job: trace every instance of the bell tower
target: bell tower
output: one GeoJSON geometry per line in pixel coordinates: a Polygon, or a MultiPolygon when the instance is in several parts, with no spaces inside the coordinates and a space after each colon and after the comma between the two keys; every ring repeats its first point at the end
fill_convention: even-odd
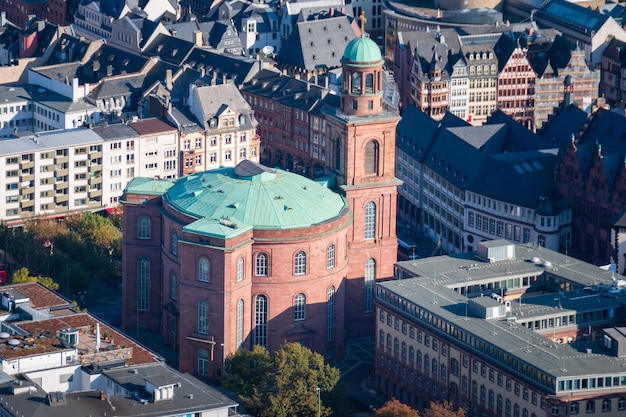
{"type": "Polygon", "coordinates": [[[342,75],[340,95],[340,108],[328,113],[331,146],[328,160],[331,170],[338,175],[338,183],[353,213],[353,221],[348,238],[349,270],[347,274],[347,305],[352,307],[346,312],[348,337],[369,334],[373,330],[375,281],[393,278],[395,262],[397,258],[396,213],[397,188],[401,183],[395,176],[395,139],[396,125],[400,119],[397,108],[385,105],[383,98],[383,60],[380,49],[364,32],[365,17],[363,12],[360,17],[362,34],[348,44],[342,56],[342,75]]]}

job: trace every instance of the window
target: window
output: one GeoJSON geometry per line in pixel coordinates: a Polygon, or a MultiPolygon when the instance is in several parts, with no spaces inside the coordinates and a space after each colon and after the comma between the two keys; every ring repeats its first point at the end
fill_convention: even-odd
{"type": "Polygon", "coordinates": [[[201,257],[198,262],[198,280],[201,281],[206,282],[210,282],[210,260],[205,257],[201,257]]]}
{"type": "Polygon", "coordinates": [[[137,239],[151,239],[151,228],[150,219],[147,215],[143,215],[138,217],[137,224],[137,239]]]}
{"type": "Polygon", "coordinates": [[[609,399],[604,399],[602,402],[602,412],[607,412],[611,411],[611,400],[609,399]]]}
{"type": "Polygon", "coordinates": [[[574,402],[570,403],[570,414],[573,415],[578,414],[579,412],[579,403],[577,402],[574,402]]]}
{"type": "Polygon", "coordinates": [[[244,302],[241,298],[237,304],[236,322],[236,326],[237,342],[236,340],[237,349],[241,349],[243,345],[244,325],[244,302]]]}
{"type": "Polygon", "coordinates": [[[374,293],[376,274],[376,263],[374,259],[371,258],[366,261],[364,279],[364,312],[370,312],[374,311],[374,293]]]}
{"type": "Polygon", "coordinates": [[[559,406],[558,404],[554,404],[553,406],[552,404],[551,414],[554,416],[558,416],[559,414],[559,406]]]}
{"type": "Polygon", "coordinates": [[[173,255],[177,255],[178,239],[177,233],[176,232],[172,232],[171,237],[171,252],[173,255]]]}
{"type": "Polygon", "coordinates": [[[620,398],[618,401],[618,409],[621,410],[626,410],[626,399],[624,398],[620,398]]]}
{"type": "Polygon", "coordinates": [[[327,268],[329,269],[334,267],[335,265],[335,245],[332,244],[328,246],[327,251],[327,268]]]}
{"type": "Polygon", "coordinates": [[[236,274],[237,278],[237,282],[240,282],[244,280],[244,261],[243,257],[239,257],[237,261],[237,270],[236,274]]]}
{"type": "Polygon", "coordinates": [[[177,287],[176,276],[174,272],[172,271],[170,274],[170,298],[173,300],[177,299],[176,298],[176,293],[177,287]]]}
{"type": "Polygon", "coordinates": [[[267,321],[268,301],[266,296],[262,295],[258,295],[255,300],[255,320],[254,339],[253,341],[254,345],[267,346],[267,321]]]}
{"type": "Polygon", "coordinates": [[[197,323],[197,329],[198,333],[207,334],[208,332],[208,303],[205,299],[198,302],[197,323]]]}
{"type": "Polygon", "coordinates": [[[335,288],[331,286],[328,288],[327,295],[327,341],[331,341],[334,340],[334,319],[335,313],[334,304],[335,288]]]}
{"type": "Polygon", "coordinates": [[[586,412],[589,413],[595,413],[595,401],[591,400],[586,402],[586,412]]]}
{"type": "Polygon", "coordinates": [[[365,161],[364,170],[365,174],[377,174],[378,170],[379,146],[377,142],[372,140],[366,144],[365,149],[365,161]]]}
{"type": "Polygon", "coordinates": [[[364,230],[364,239],[374,239],[375,237],[376,210],[375,202],[368,202],[365,207],[364,230]]]}
{"type": "Polygon", "coordinates": [[[255,275],[258,276],[268,276],[268,255],[264,253],[259,253],[256,255],[255,262],[255,275]]]}
{"type": "Polygon", "coordinates": [[[300,321],[305,320],[306,316],[306,297],[303,293],[298,293],[294,299],[294,321],[300,321]]]}
{"type": "Polygon", "coordinates": [[[208,371],[209,359],[208,351],[201,348],[198,352],[198,373],[201,375],[208,375],[208,371]]]}
{"type": "Polygon", "coordinates": [[[146,257],[140,257],[137,262],[137,284],[138,288],[137,301],[137,309],[140,310],[144,310],[144,311],[149,309],[149,301],[150,279],[150,260],[146,257]]]}
{"type": "Polygon", "coordinates": [[[301,251],[297,252],[294,258],[294,275],[302,275],[306,274],[306,254],[304,251],[301,251]]]}

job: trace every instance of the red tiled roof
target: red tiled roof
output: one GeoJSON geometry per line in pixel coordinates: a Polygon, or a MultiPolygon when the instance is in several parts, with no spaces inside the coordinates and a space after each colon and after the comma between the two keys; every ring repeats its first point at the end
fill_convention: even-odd
{"type": "Polygon", "coordinates": [[[38,309],[62,306],[70,304],[69,302],[40,284],[38,283],[26,283],[24,284],[16,284],[3,286],[0,291],[11,289],[18,291],[30,299],[30,305],[34,308],[38,309]]]}

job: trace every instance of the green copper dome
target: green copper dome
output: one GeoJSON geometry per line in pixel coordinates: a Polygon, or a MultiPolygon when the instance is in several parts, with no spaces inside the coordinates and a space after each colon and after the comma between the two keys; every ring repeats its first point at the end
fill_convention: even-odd
{"type": "Polygon", "coordinates": [[[308,227],[328,221],[342,215],[347,209],[347,203],[340,195],[325,187],[302,176],[277,169],[271,169],[246,159],[233,168],[223,168],[187,176],[176,180],[165,193],[164,199],[166,204],[198,220],[186,226],[185,230],[217,234],[209,231],[215,227],[231,226],[233,233],[251,228],[260,229],[288,229],[308,227]]]}
{"type": "Polygon", "coordinates": [[[379,46],[368,37],[362,36],[352,40],[346,47],[342,59],[342,64],[361,64],[359,65],[367,64],[367,66],[377,66],[382,65],[383,61],[379,46]]]}

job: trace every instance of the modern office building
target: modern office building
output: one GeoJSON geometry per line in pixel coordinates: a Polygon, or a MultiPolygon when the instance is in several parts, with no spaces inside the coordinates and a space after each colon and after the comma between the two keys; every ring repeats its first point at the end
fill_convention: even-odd
{"type": "Polygon", "coordinates": [[[475,252],[396,263],[396,280],[377,284],[377,299],[376,387],[381,393],[395,397],[417,408],[425,407],[432,401],[447,401],[464,408],[473,416],[520,416],[619,415],[626,410],[624,337],[624,281],[613,277],[612,273],[568,256],[531,244],[513,244],[504,240],[481,242],[475,252]]]}

